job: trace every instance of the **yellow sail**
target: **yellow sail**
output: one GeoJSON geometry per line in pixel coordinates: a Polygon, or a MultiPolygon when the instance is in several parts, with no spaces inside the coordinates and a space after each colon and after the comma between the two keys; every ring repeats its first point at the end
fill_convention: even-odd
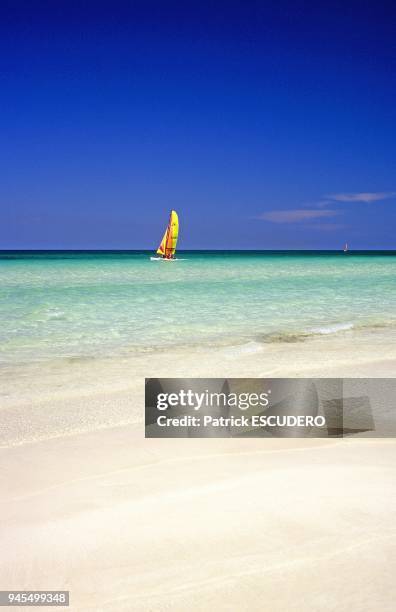
{"type": "Polygon", "coordinates": [[[176,211],[172,210],[170,214],[169,222],[163,237],[161,241],[160,245],[157,250],[157,254],[159,254],[164,257],[169,258],[173,257],[176,250],[177,240],[178,240],[179,226],[178,216],[176,211]]]}

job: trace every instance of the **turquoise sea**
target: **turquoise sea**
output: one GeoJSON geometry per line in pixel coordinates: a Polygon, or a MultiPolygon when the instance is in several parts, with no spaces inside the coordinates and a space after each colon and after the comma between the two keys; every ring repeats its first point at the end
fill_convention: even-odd
{"type": "Polygon", "coordinates": [[[174,346],[243,344],[250,341],[267,342],[292,342],[311,334],[331,334],[354,328],[396,325],[396,252],[334,252],[248,251],[240,252],[210,251],[178,252],[179,260],[172,262],[150,261],[150,251],[116,252],[1,252],[0,257],[0,363],[27,362],[74,356],[101,356],[156,351],[166,348],[170,354],[174,346]]]}

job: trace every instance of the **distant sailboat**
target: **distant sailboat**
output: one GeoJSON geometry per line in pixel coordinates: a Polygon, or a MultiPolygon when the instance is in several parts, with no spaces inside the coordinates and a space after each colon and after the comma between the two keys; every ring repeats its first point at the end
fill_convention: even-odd
{"type": "Polygon", "coordinates": [[[349,248],[348,247],[348,243],[345,243],[343,250],[344,252],[348,252],[349,248]]]}
{"type": "Polygon", "coordinates": [[[163,237],[159,246],[157,250],[157,254],[162,256],[158,258],[150,258],[156,260],[174,260],[179,230],[179,224],[177,212],[173,210],[170,213],[169,221],[163,237]]]}

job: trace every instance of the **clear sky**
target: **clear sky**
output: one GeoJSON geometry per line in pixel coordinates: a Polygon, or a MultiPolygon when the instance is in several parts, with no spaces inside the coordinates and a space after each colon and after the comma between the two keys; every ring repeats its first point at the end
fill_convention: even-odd
{"type": "Polygon", "coordinates": [[[172,207],[180,213],[180,248],[340,248],[347,239],[352,248],[396,248],[396,50],[395,42],[396,4],[392,2],[311,2],[189,1],[84,2],[3,0],[0,5],[0,248],[156,248],[172,207]]]}

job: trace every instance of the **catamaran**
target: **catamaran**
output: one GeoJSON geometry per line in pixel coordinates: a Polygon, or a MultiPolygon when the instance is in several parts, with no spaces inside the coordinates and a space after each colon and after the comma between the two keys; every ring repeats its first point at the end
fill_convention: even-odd
{"type": "Polygon", "coordinates": [[[175,210],[171,210],[168,224],[163,237],[159,246],[156,253],[162,257],[152,257],[151,260],[165,260],[170,261],[175,259],[175,254],[178,237],[179,229],[179,225],[178,216],[175,210]]]}

